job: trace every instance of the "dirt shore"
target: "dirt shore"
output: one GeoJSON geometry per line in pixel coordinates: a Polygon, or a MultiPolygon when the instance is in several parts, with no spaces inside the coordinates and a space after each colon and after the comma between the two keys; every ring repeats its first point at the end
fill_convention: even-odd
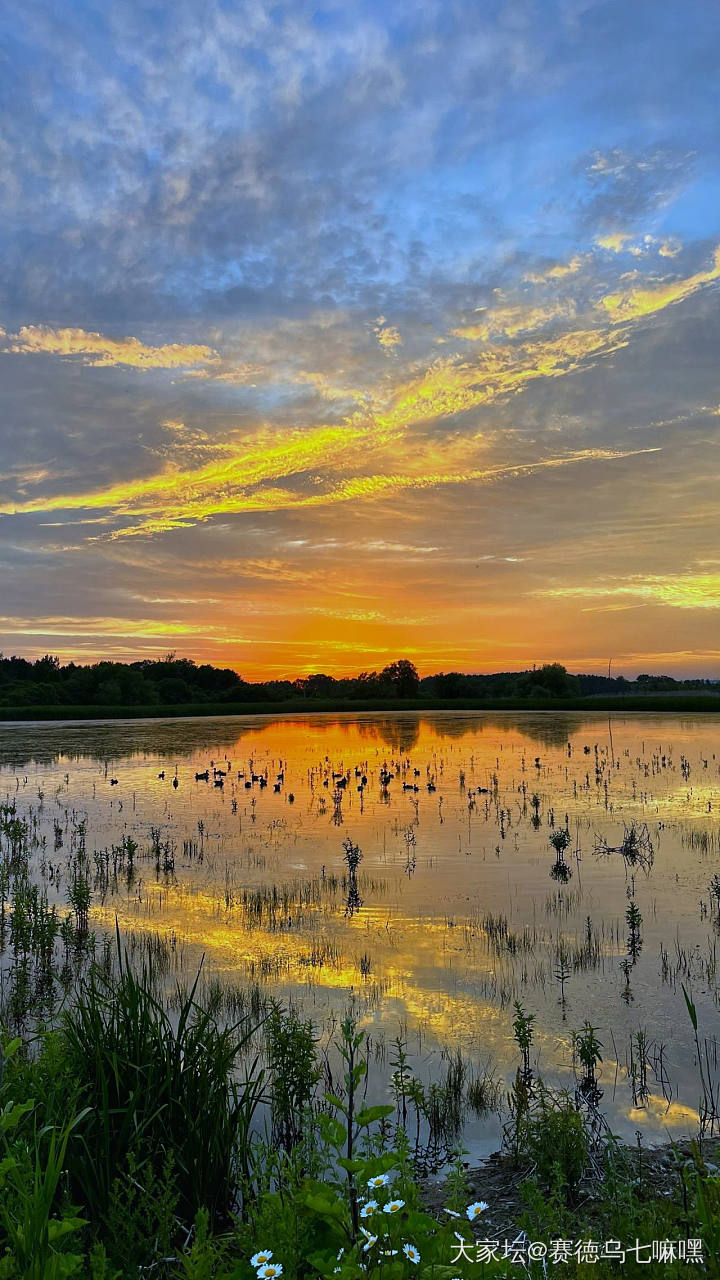
{"type": "MultiPolygon", "coordinates": [[[[471,1201],[486,1201],[488,1208],[481,1218],[483,1237],[494,1239],[514,1238],[520,1229],[520,1222],[527,1210],[520,1186],[534,1173],[531,1167],[517,1167],[503,1152],[495,1152],[478,1166],[467,1170],[471,1201]]],[[[682,1198],[681,1169],[693,1167],[693,1147],[698,1151],[698,1144],[686,1139],[675,1142],[639,1147],[619,1144],[617,1151],[626,1160],[629,1174],[643,1200],[673,1196],[682,1198]]],[[[579,1184],[575,1209],[587,1215],[588,1223],[592,1223],[594,1207],[601,1197],[599,1173],[591,1173],[579,1184]]],[[[424,1185],[426,1204],[435,1212],[441,1213],[446,1202],[443,1177],[428,1178],[424,1185]]],[[[720,1173],[720,1138],[704,1140],[699,1146],[706,1169],[711,1173],[720,1173]]]]}

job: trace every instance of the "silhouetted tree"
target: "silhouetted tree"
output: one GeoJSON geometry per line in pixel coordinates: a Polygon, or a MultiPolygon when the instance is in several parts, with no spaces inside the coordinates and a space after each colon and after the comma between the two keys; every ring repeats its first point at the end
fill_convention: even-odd
{"type": "Polygon", "coordinates": [[[394,692],[401,698],[414,697],[418,695],[420,684],[419,676],[415,665],[407,659],[400,659],[385,667],[381,674],[381,679],[392,686],[394,692]]]}

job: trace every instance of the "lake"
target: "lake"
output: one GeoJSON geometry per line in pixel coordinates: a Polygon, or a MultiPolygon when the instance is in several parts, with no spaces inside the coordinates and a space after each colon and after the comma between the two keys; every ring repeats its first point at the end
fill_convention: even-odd
{"type": "MultiPolygon", "coordinates": [[[[640,1128],[649,1142],[697,1128],[700,1083],[683,984],[698,1007],[699,1036],[717,1078],[717,963],[720,851],[720,731],[715,718],[699,716],[451,712],[16,724],[0,725],[0,794],[34,831],[33,874],[55,901],[67,903],[68,851],[80,823],[94,867],[89,926],[98,934],[119,927],[135,946],[144,938],[163,951],[171,972],[191,974],[201,960],[231,984],[254,985],[298,1004],[326,1035],[351,1004],[368,1030],[381,1076],[400,1028],[426,1077],[457,1046],[475,1070],[491,1061],[500,1079],[511,1081],[519,1059],[512,1031],[514,1000],[536,1017],[532,1059],[545,1079],[571,1084],[571,1035],[589,1019],[603,1045],[602,1107],[614,1130],[629,1138],[640,1128]],[[347,840],[361,852],[354,896],[345,858],[347,840]],[[117,850],[136,844],[131,875],[117,850]]],[[[485,1117],[469,1127],[474,1151],[497,1145],[498,1120],[485,1117]]]]}

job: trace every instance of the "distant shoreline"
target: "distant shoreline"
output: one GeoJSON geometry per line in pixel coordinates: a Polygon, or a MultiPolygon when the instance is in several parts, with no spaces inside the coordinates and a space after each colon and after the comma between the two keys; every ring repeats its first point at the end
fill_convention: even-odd
{"type": "Polygon", "coordinates": [[[570,698],[496,699],[444,699],[412,698],[381,701],[373,700],[294,699],[280,702],[234,703],[194,703],[171,705],[115,706],[75,706],[71,704],[0,708],[0,724],[46,721],[129,719],[165,719],[207,716],[240,717],[263,715],[282,716],[286,714],[311,716],[315,714],[368,712],[380,715],[404,712],[545,712],[720,713],[720,693],[647,693],[649,694],[608,697],[602,695],[570,698]]]}

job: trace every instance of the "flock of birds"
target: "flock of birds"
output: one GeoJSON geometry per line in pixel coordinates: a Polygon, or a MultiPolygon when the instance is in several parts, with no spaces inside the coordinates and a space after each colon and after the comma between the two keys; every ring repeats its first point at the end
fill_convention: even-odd
{"type": "MultiPolygon", "coordinates": [[[[325,789],[332,789],[336,802],[340,800],[354,778],[357,791],[362,798],[374,771],[367,761],[347,768],[341,766],[338,770],[326,756],[324,762],[307,771],[311,792],[319,781],[325,789]]],[[[236,770],[234,776],[232,762],[226,756],[221,765],[212,760],[205,769],[194,773],[194,782],[212,783],[214,787],[222,789],[228,779],[244,784],[246,791],[256,786],[262,791],[269,786],[272,769],[267,765],[257,773],[252,758],[246,768],[236,770]]],[[[384,761],[377,772],[382,795],[388,797],[391,781],[398,780],[403,793],[417,794],[421,789],[421,770],[413,766],[409,756],[388,762],[384,761]]],[[[464,788],[464,775],[461,770],[460,783],[472,807],[475,796],[491,795],[491,787],[464,788]]],[[[437,767],[427,764],[426,779],[423,785],[429,794],[437,792],[437,767]]],[[[272,783],[274,794],[281,794],[285,781],[285,762],[281,761],[272,783]]],[[[181,786],[177,765],[171,782],[175,791],[181,786]]],[[[157,775],[157,780],[166,781],[167,771],[163,768],[157,775]]],[[[286,797],[289,803],[295,803],[295,793],[289,792],[286,797]]],[[[112,777],[108,780],[111,786],[118,785],[118,778],[112,777]]],[[[540,760],[536,758],[536,767],[540,768],[540,760]]],[[[438,769],[442,773],[443,766],[441,762],[438,769]]]]}
{"type": "MultiPolygon", "coordinates": [[[[195,782],[203,782],[208,783],[212,780],[214,787],[223,789],[226,779],[232,775],[232,762],[226,758],[223,762],[224,767],[218,766],[215,761],[211,760],[208,768],[203,771],[196,771],[194,775],[195,782]]],[[[254,772],[251,760],[248,772],[243,769],[236,770],[236,776],[239,781],[243,781],[245,788],[249,790],[257,784],[262,791],[268,786],[269,778],[269,770],[266,766],[263,772],[258,773],[254,772]]],[[[285,773],[283,768],[277,774],[273,786],[274,793],[280,794],[284,783],[285,773]]],[[[180,784],[178,774],[178,767],[176,766],[172,782],[173,789],[177,790],[180,784]]],[[[162,770],[156,775],[159,780],[166,780],[166,771],[162,770]]],[[[294,803],[295,797],[291,791],[287,796],[289,803],[294,803]]],[[[110,779],[111,785],[116,783],[117,779],[110,779]]]]}

